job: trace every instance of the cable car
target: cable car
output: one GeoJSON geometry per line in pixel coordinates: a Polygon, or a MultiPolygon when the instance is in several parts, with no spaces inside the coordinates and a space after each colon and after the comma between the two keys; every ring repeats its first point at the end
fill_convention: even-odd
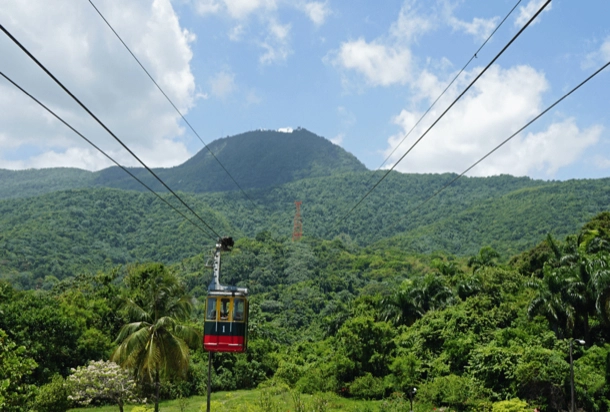
{"type": "Polygon", "coordinates": [[[248,288],[221,285],[219,281],[220,273],[220,257],[221,251],[229,251],[234,243],[231,237],[219,239],[216,245],[213,266],[214,270],[213,279],[208,287],[205,308],[203,346],[207,352],[245,352],[247,348],[248,316],[248,288]]]}

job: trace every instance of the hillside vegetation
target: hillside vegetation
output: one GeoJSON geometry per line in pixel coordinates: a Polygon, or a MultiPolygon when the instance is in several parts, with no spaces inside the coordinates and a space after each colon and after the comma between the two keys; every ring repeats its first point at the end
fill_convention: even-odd
{"type": "MultiPolygon", "coordinates": [[[[249,192],[256,208],[239,191],[203,194],[182,194],[188,202],[220,235],[230,234],[236,238],[266,231],[283,238],[291,237],[295,200],[303,200],[302,212],[305,236],[331,239],[337,236],[347,237],[361,246],[396,247],[415,253],[442,251],[462,256],[476,253],[482,245],[491,245],[506,259],[534,245],[548,233],[562,237],[575,230],[610,204],[609,179],[545,183],[525,178],[505,176],[463,179],[423,207],[417,207],[423,200],[450,179],[453,175],[390,175],[360,207],[342,219],[364,190],[371,171],[326,177],[305,179],[277,187],[249,192]]],[[[59,279],[85,271],[92,272],[118,264],[150,260],[174,263],[210,247],[212,240],[151,194],[113,189],[81,189],[53,193],[33,198],[0,200],[0,278],[9,278],[29,289],[49,275],[59,279]]]]}
{"type": "MultiPolygon", "coordinates": [[[[224,169],[228,171],[243,190],[275,186],[305,178],[327,176],[339,173],[366,171],[366,167],[354,156],[325,139],[299,127],[291,133],[272,131],[254,131],[216,140],[186,162],[176,167],[153,169],[155,173],[174,190],[197,193],[231,191],[239,189],[224,169]]],[[[75,169],[52,169],[17,171],[0,170],[0,198],[30,197],[60,190],[90,187],[109,187],[127,190],[146,191],[142,186],[124,171],[115,166],[94,173],[75,169]]],[[[168,191],[143,168],[128,168],[131,172],[155,191],[168,191]]]]}
{"type": "MultiPolygon", "coordinates": [[[[585,339],[585,346],[574,346],[577,405],[586,411],[607,411],[610,387],[608,313],[610,246],[610,213],[604,213],[565,240],[549,238],[508,264],[501,264],[491,247],[465,259],[443,254],[413,255],[396,248],[364,249],[346,241],[305,240],[297,244],[276,239],[269,233],[261,233],[255,238],[241,238],[223,258],[223,282],[245,286],[251,290],[249,348],[246,354],[218,354],[213,358],[213,391],[258,388],[262,391],[249,410],[268,411],[280,406],[275,394],[316,394],[317,398],[339,396],[357,399],[384,399],[375,405],[352,404],[352,410],[407,411],[409,389],[416,386],[415,410],[421,412],[439,408],[458,411],[565,410],[569,402],[569,339],[585,339]]],[[[108,358],[115,346],[113,342],[130,315],[123,305],[126,299],[142,299],[148,282],[159,276],[175,276],[187,291],[201,302],[212,273],[204,268],[206,254],[200,254],[169,267],[157,264],[130,265],[107,271],[45,282],[39,291],[19,291],[0,281],[0,360],[11,359],[11,383],[0,391],[6,411],[19,411],[42,405],[68,405],[62,380],[71,374],[71,369],[92,359],[108,358]]],[[[161,396],[166,400],[205,394],[207,358],[199,343],[192,346],[188,376],[183,380],[163,374],[161,396]]],[[[201,329],[202,308],[197,306],[189,324],[201,329]]],[[[240,410],[245,404],[229,409],[228,403],[215,406],[227,410],[240,410]]],[[[151,387],[144,385],[140,389],[151,399],[151,387]]]]}
{"type": "MultiPolygon", "coordinates": [[[[274,411],[292,407],[295,411],[349,408],[354,411],[408,412],[413,393],[415,412],[434,410],[493,412],[566,411],[570,396],[569,349],[573,339],[585,340],[584,346],[574,344],[574,369],[577,406],[585,411],[610,411],[610,179],[551,182],[505,176],[461,179],[429,202],[428,198],[456,175],[412,175],[392,172],[358,208],[350,210],[380,175],[368,170],[349,153],[302,128],[290,133],[259,131],[219,140],[209,145],[246,191],[240,192],[205,151],[179,166],[157,171],[219,235],[235,237],[235,247],[223,255],[222,283],[247,287],[250,292],[249,352],[213,356],[213,391],[258,390],[244,395],[242,401],[216,399],[216,410],[274,411]],[[295,200],[301,200],[304,234],[300,242],[291,242],[295,200]]],[[[216,236],[163,190],[159,193],[204,229],[199,230],[149,192],[142,191],[116,167],[94,173],[72,169],[0,171],[0,411],[63,411],[80,403],[123,405],[124,400],[173,400],[172,407],[206,391],[207,358],[201,347],[202,303],[212,276],[207,266],[216,236]],[[129,369],[120,379],[131,392],[120,399],[76,389],[96,386],[75,381],[93,360],[109,360],[120,343],[121,351],[113,359],[129,369]],[[180,350],[171,352],[130,351],[161,346],[180,350]]],[[[119,367],[100,361],[89,368],[119,367]]]]}

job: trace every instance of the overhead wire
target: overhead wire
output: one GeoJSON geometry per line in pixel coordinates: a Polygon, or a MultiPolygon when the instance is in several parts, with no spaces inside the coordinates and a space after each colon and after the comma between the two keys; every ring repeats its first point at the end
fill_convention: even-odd
{"type": "MultiPolygon", "coordinates": [[[[410,210],[413,211],[419,209],[454,183],[479,164],[532,124],[555,107],[557,105],[576,91],[600,73],[610,65],[610,61],[609,61],[564,95],[533,118],[523,126],[499,144],[461,173],[443,186],[427,198],[410,210]]],[[[405,218],[404,216],[393,226],[390,229],[396,228],[405,218]]]]}
{"type": "Polygon", "coordinates": [[[207,228],[220,239],[222,237],[177,194],[151,169],[119,138],[82,102],[60,81],[23,45],[0,23],[0,30],[3,32],[47,74],[50,77],[97,122],[101,126],[151,174],[184,206],[207,228]]]}
{"type": "Polygon", "coordinates": [[[378,186],[413,149],[436,125],[445,115],[465,94],[481,77],[499,58],[526,29],[551,2],[553,0],[547,0],[527,22],[511,39],[489,63],[485,67],[470,83],[438,117],[426,130],[394,164],[364,195],[352,208],[339,219],[338,219],[329,232],[355,210],[378,186]]]}
{"type": "Polygon", "coordinates": [[[419,118],[402,139],[394,148],[388,156],[384,160],[371,176],[364,186],[367,186],[374,176],[386,163],[396,151],[404,142],[421,122],[441,98],[449,89],[475,58],[478,58],[478,54],[491,39],[518,6],[522,0],[518,0],[517,2],[496,27],[472,56],[459,71],[445,88],[428,108],[419,118]]]}
{"type": "Polygon", "coordinates": [[[126,168],[120,164],[103,150],[85,136],[52,110],[39,100],[19,85],[0,70],[0,76],[4,77],[9,82],[27,96],[79,136],[97,150],[103,155],[127,173],[134,179],[158,198],[174,210],[209,237],[213,239],[215,238],[200,226],[194,222],[173,205],[156,192],[126,168]]]}
{"type": "Polygon", "coordinates": [[[158,83],[137,57],[102,13],[91,0],[88,1],[98,14],[127,50],[150,79],[167,100],[189,128],[197,137],[212,156],[242,193],[250,202],[256,208],[256,204],[248,195],[218,158],[200,136],[194,128],[158,83]]]}

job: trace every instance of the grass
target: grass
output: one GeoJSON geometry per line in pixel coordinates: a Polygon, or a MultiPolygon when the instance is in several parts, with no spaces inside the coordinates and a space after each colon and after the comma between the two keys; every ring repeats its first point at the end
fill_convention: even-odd
{"type": "MultiPolygon", "coordinates": [[[[271,412],[298,412],[306,409],[299,409],[292,397],[292,393],[287,391],[276,391],[276,393],[256,389],[213,393],[211,399],[211,411],[216,412],[232,411],[241,412],[256,412],[260,411],[271,412]]],[[[300,394],[301,401],[307,406],[307,411],[369,411],[373,412],[379,410],[380,401],[365,401],[342,398],[331,394],[312,395],[300,394]]],[[[206,412],[207,396],[193,396],[195,397],[160,402],[159,409],[164,412],[206,412]]],[[[70,412],[118,412],[119,408],[115,405],[107,406],[71,409],[70,412]]],[[[139,405],[128,405],[124,408],[124,412],[130,412],[139,405]]]]}

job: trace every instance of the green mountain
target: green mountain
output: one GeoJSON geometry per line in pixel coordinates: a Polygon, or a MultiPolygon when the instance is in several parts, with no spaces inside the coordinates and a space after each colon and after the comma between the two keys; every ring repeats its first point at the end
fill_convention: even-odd
{"type": "MultiPolygon", "coordinates": [[[[175,191],[191,192],[196,193],[239,190],[222,166],[228,171],[243,190],[275,186],[305,178],[328,176],[339,173],[366,171],[366,167],[354,156],[323,138],[300,128],[288,133],[265,130],[254,131],[216,140],[186,162],[176,167],[153,169],[155,173],[175,191]]],[[[109,187],[129,190],[146,191],[139,183],[118,167],[111,167],[95,173],[68,168],[19,171],[0,170],[0,198],[30,197],[59,190],[92,187],[109,187]]],[[[143,168],[128,168],[132,173],[154,190],[163,192],[167,190],[143,168]]]]}
{"type": "Polygon", "coordinates": [[[30,197],[61,190],[89,187],[94,186],[95,173],[75,168],[49,168],[47,169],[34,169],[15,171],[0,169],[0,199],[4,199],[24,197],[30,197]]]}
{"type": "MultiPolygon", "coordinates": [[[[610,201],[610,179],[557,182],[544,182],[508,176],[463,179],[423,206],[421,202],[455,175],[408,175],[393,173],[354,211],[347,213],[365,190],[373,171],[299,180],[273,188],[249,191],[255,207],[239,192],[183,194],[184,198],[219,235],[231,235],[236,238],[267,232],[278,239],[291,237],[295,200],[302,200],[304,236],[332,239],[338,236],[375,249],[399,248],[410,253],[430,253],[440,250],[462,256],[475,255],[483,245],[492,245],[506,259],[537,244],[549,233],[560,238],[579,229],[586,221],[607,208],[610,201]]],[[[51,274],[59,279],[86,271],[94,272],[120,264],[153,260],[174,263],[212,247],[215,235],[204,234],[151,194],[107,188],[95,188],[56,192],[33,198],[0,200],[0,277],[19,279],[19,283],[30,284],[51,274]]]]}
{"type": "MultiPolygon", "coordinates": [[[[398,247],[413,254],[443,251],[462,256],[475,255],[483,245],[491,245],[506,259],[535,245],[549,233],[559,237],[576,232],[585,222],[610,205],[610,179],[549,182],[503,175],[485,178],[462,178],[438,196],[425,202],[434,193],[454,178],[454,174],[406,174],[392,172],[357,209],[351,208],[381,175],[367,170],[355,157],[324,139],[304,129],[291,132],[255,131],[211,142],[210,148],[247,193],[246,199],[206,149],[182,165],[156,171],[174,190],[178,191],[216,233],[204,234],[115,166],[96,173],[67,168],[19,171],[0,171],[0,277],[24,278],[23,284],[50,275],[62,278],[84,271],[94,271],[124,263],[153,260],[174,263],[210,247],[217,234],[254,237],[265,231],[278,238],[289,238],[292,232],[295,200],[302,201],[304,236],[332,239],[338,236],[366,247],[387,248],[398,247]]],[[[155,185],[141,168],[131,170],[157,189],[195,222],[196,218],[155,185]]]]}

